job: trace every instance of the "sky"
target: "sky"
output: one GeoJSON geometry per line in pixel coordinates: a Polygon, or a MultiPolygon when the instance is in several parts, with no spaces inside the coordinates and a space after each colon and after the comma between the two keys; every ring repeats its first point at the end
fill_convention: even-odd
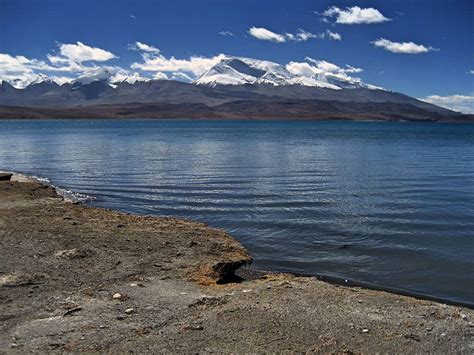
{"type": "Polygon", "coordinates": [[[305,72],[330,71],[359,78],[364,82],[465,112],[474,112],[474,1],[470,0],[311,1],[301,0],[201,0],[146,1],[142,0],[0,0],[0,79],[11,82],[18,87],[24,86],[44,75],[61,82],[96,73],[103,68],[109,68],[117,78],[128,76],[140,80],[147,78],[182,80],[187,81],[195,79],[225,55],[248,57],[276,62],[296,70],[305,68],[305,72]]]}

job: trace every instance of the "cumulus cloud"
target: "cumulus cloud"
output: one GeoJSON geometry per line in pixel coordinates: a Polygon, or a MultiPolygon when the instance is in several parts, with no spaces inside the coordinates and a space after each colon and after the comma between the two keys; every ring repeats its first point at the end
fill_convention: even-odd
{"type": "Polygon", "coordinates": [[[265,28],[261,27],[251,27],[248,32],[250,35],[260,40],[265,40],[278,43],[282,43],[286,41],[286,40],[285,36],[281,35],[282,34],[275,33],[265,28]]]}
{"type": "Polygon", "coordinates": [[[299,42],[303,42],[307,41],[311,39],[320,39],[341,40],[342,38],[340,34],[329,30],[316,34],[306,31],[302,29],[298,29],[296,33],[290,33],[278,34],[264,28],[259,28],[253,27],[249,29],[249,34],[256,38],[260,40],[265,40],[274,42],[279,43],[283,43],[289,41],[299,42]]]}
{"type": "Polygon", "coordinates": [[[10,83],[17,88],[22,88],[45,77],[46,76],[39,71],[61,71],[60,68],[53,67],[42,61],[35,59],[30,59],[23,56],[12,56],[8,54],[0,53],[0,80],[4,80],[10,83]]]}
{"type": "Polygon", "coordinates": [[[220,30],[219,35],[225,36],[229,36],[232,37],[235,35],[232,32],[228,31],[221,31],[220,30]]]}
{"type": "Polygon", "coordinates": [[[369,24],[380,23],[390,21],[390,19],[385,17],[380,11],[374,8],[361,8],[357,6],[349,7],[342,9],[333,5],[322,13],[323,18],[328,18],[335,17],[335,22],[339,24],[344,24],[348,25],[357,24],[369,24]]]}
{"type": "Polygon", "coordinates": [[[129,44],[128,47],[129,49],[137,51],[141,51],[149,53],[153,53],[157,54],[161,51],[159,49],[153,46],[140,42],[139,43],[138,41],[133,44],[129,44]]]}
{"type": "Polygon", "coordinates": [[[305,57],[305,62],[298,62],[292,61],[287,64],[286,68],[291,74],[309,77],[317,77],[320,79],[326,76],[332,76],[347,82],[360,83],[361,79],[348,75],[355,73],[359,73],[364,70],[348,65],[341,67],[333,63],[328,62],[324,60],[317,60],[310,57],[305,57]]]}
{"type": "Polygon", "coordinates": [[[455,95],[443,96],[435,95],[431,95],[424,98],[420,98],[420,100],[443,107],[449,109],[463,113],[467,113],[474,114],[474,96],[470,95],[455,95]]]}
{"type": "Polygon", "coordinates": [[[339,33],[333,32],[329,30],[326,30],[325,34],[327,37],[328,38],[334,40],[341,40],[342,38],[342,37],[339,33]]]}
{"type": "Polygon", "coordinates": [[[62,58],[56,58],[57,61],[69,61],[79,63],[90,61],[95,61],[102,62],[110,60],[116,58],[114,54],[101,48],[93,47],[88,46],[79,41],[74,44],[59,44],[60,53],[62,58]]]}
{"type": "Polygon", "coordinates": [[[419,44],[415,44],[414,42],[393,42],[384,38],[379,38],[378,40],[371,42],[374,46],[382,48],[393,53],[416,54],[424,53],[432,51],[437,51],[437,49],[419,44]]]}
{"type": "Polygon", "coordinates": [[[116,58],[114,54],[105,50],[88,46],[78,41],[76,44],[59,44],[59,54],[47,54],[48,62],[23,56],[12,56],[8,54],[0,54],[0,80],[4,80],[19,88],[25,87],[32,83],[48,78],[61,84],[72,80],[81,76],[94,75],[99,71],[103,69],[108,69],[112,74],[124,69],[118,67],[108,66],[98,66],[94,62],[104,62],[113,58],[116,58]]]}
{"type": "Polygon", "coordinates": [[[169,57],[163,56],[157,48],[147,45],[143,45],[141,46],[136,46],[135,49],[141,51],[142,62],[136,62],[130,65],[132,69],[148,72],[154,72],[155,77],[161,79],[170,76],[179,80],[190,81],[201,75],[211,67],[216,64],[226,56],[222,54],[209,58],[200,56],[192,56],[188,59],[178,59],[173,56],[169,57]],[[150,48],[154,48],[157,50],[155,51],[146,50],[150,48]]]}
{"type": "Polygon", "coordinates": [[[167,75],[164,73],[160,72],[156,72],[155,74],[154,72],[153,79],[156,80],[167,80],[169,79],[167,75]]]}

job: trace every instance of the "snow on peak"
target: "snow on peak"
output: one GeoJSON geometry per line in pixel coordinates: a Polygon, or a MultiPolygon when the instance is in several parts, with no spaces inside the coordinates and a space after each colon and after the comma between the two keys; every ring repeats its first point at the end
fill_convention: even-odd
{"type": "Polygon", "coordinates": [[[303,75],[300,73],[291,72],[284,66],[273,62],[242,57],[225,56],[222,60],[213,66],[194,82],[195,84],[211,86],[226,85],[262,84],[278,86],[293,85],[297,85],[324,88],[337,90],[345,88],[359,88],[380,89],[371,85],[363,84],[359,79],[350,77],[346,75],[340,75],[336,73],[326,72],[311,73],[310,75],[303,75]]]}
{"type": "Polygon", "coordinates": [[[54,83],[54,81],[52,79],[45,75],[40,73],[41,74],[37,74],[36,78],[34,80],[33,79],[29,85],[39,84],[44,83],[54,83]]]}
{"type": "Polygon", "coordinates": [[[284,85],[291,78],[291,74],[282,66],[276,63],[240,57],[232,57],[226,56],[218,63],[212,67],[199,78],[195,82],[195,84],[212,86],[221,85],[232,85],[253,84],[258,83],[276,85],[284,85]]]}

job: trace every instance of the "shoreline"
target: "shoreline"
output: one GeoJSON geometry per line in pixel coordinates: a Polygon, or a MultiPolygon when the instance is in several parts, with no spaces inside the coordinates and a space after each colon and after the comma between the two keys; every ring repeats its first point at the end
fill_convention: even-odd
{"type": "Polygon", "coordinates": [[[135,121],[139,120],[156,121],[217,121],[215,122],[249,121],[264,122],[262,121],[275,122],[291,121],[294,122],[357,122],[396,123],[450,124],[474,124],[474,119],[470,118],[454,119],[447,120],[425,119],[395,118],[386,119],[368,118],[359,118],[335,117],[321,118],[315,117],[311,118],[299,117],[245,117],[241,116],[231,117],[129,117],[131,116],[123,117],[52,117],[8,117],[1,115],[0,122],[5,121],[26,121],[30,120],[39,121],[67,121],[76,120],[85,121],[89,120],[104,121],[110,121],[114,120],[125,121],[135,121]]]}
{"type": "MultiPolygon", "coordinates": [[[[474,302],[458,301],[432,295],[420,293],[394,287],[385,286],[363,281],[356,280],[323,274],[314,274],[289,272],[278,270],[267,270],[254,267],[250,264],[246,266],[251,268],[250,274],[254,274],[263,275],[267,273],[274,274],[289,274],[298,277],[316,278],[316,279],[330,284],[351,287],[359,287],[371,290],[386,292],[409,297],[421,300],[426,300],[444,304],[469,308],[474,310],[474,302]]],[[[52,184],[48,178],[40,177],[19,172],[8,172],[12,174],[13,181],[28,182],[36,182],[50,186],[56,190],[56,192],[68,202],[81,204],[95,199],[95,196],[89,196],[66,189],[60,187],[52,184]]],[[[7,172],[4,171],[0,170],[0,175],[7,172]]],[[[170,217],[180,219],[180,217],[172,216],[167,216],[170,217]]],[[[91,205],[89,206],[93,208],[98,208],[91,205]]],[[[243,279],[246,280],[245,276],[243,279]]]]}
{"type": "Polygon", "coordinates": [[[212,350],[219,351],[274,351],[279,349],[327,351],[360,351],[365,352],[414,350],[440,352],[446,349],[468,352],[474,345],[470,339],[474,324],[474,313],[471,309],[431,302],[381,291],[324,282],[315,278],[276,273],[265,275],[263,270],[243,281],[233,277],[234,271],[252,260],[246,250],[228,234],[200,223],[169,217],[139,216],[67,202],[51,187],[17,174],[12,181],[0,181],[0,233],[2,245],[0,275],[0,313],[3,321],[0,351],[17,348],[23,351],[38,350],[86,351],[91,350],[123,351],[127,349],[170,351],[212,350]],[[308,330],[323,337],[307,340],[308,330]],[[123,293],[123,299],[115,300],[115,293],[123,293]],[[106,337],[95,337],[95,332],[104,333],[106,337]],[[317,317],[306,317],[316,311],[317,317]],[[108,343],[108,339],[117,339],[115,343],[108,343]]]}

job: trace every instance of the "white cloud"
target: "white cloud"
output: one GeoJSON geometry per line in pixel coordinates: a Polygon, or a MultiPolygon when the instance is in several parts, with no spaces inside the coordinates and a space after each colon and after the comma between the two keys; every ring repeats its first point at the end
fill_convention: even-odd
{"type": "Polygon", "coordinates": [[[327,31],[325,33],[328,38],[334,40],[341,40],[342,38],[342,37],[339,33],[333,32],[329,30],[325,30],[327,31]]]}
{"type": "Polygon", "coordinates": [[[274,42],[278,43],[282,43],[286,41],[285,36],[273,32],[269,30],[262,27],[251,27],[248,32],[250,35],[260,40],[265,40],[274,42]]]}
{"type": "Polygon", "coordinates": [[[40,79],[44,76],[36,72],[38,70],[43,70],[52,71],[57,69],[43,62],[36,59],[30,59],[23,56],[12,56],[8,54],[0,53],[0,80],[4,80],[10,83],[17,88],[22,88],[40,79]]]}
{"type": "Polygon", "coordinates": [[[209,58],[200,56],[192,56],[188,59],[178,59],[173,56],[168,58],[161,54],[157,48],[142,44],[141,48],[137,47],[134,49],[141,51],[142,62],[136,62],[131,64],[132,69],[150,72],[160,73],[155,75],[156,78],[163,79],[169,76],[165,73],[169,73],[173,77],[183,80],[191,81],[195,78],[201,75],[211,67],[216,64],[226,56],[222,54],[209,58]],[[157,50],[152,52],[146,48],[154,48],[157,50]]]}
{"type": "Polygon", "coordinates": [[[473,74],[474,76],[474,70],[470,70],[469,73],[469,74],[473,74]]]}
{"type": "Polygon", "coordinates": [[[60,44],[59,47],[62,58],[55,58],[56,62],[67,61],[71,62],[80,63],[90,61],[97,61],[102,62],[110,60],[116,58],[114,54],[108,51],[95,47],[91,47],[86,45],[81,42],[77,42],[76,44],[60,44]]]}
{"type": "Polygon", "coordinates": [[[132,50],[158,54],[160,51],[159,49],[153,46],[140,42],[139,43],[138,41],[133,44],[130,44],[129,43],[128,48],[132,50]]]}
{"type": "Polygon", "coordinates": [[[220,30],[219,35],[225,36],[229,36],[232,37],[235,35],[232,32],[228,31],[221,31],[220,30]]]}
{"type": "Polygon", "coordinates": [[[338,24],[345,24],[349,25],[354,24],[367,24],[380,23],[390,21],[390,19],[385,17],[379,10],[372,8],[361,8],[357,6],[349,7],[342,9],[336,6],[332,6],[323,12],[322,16],[326,17],[335,17],[338,24]]]}
{"type": "Polygon", "coordinates": [[[208,69],[219,62],[225,55],[220,55],[210,58],[197,56],[193,56],[188,59],[178,59],[173,56],[169,58],[164,57],[163,55],[151,56],[143,55],[143,63],[133,63],[131,66],[132,69],[136,69],[144,71],[157,72],[186,72],[198,76],[204,73],[208,69]]]}
{"type": "Polygon", "coordinates": [[[360,68],[356,68],[347,64],[346,67],[341,67],[333,63],[328,62],[323,60],[317,60],[309,57],[305,57],[305,62],[297,62],[291,61],[286,65],[286,69],[292,74],[297,75],[308,77],[319,76],[320,78],[329,75],[340,79],[346,81],[357,83],[361,82],[361,78],[356,78],[349,75],[349,74],[358,73],[364,71],[360,68]]]}
{"type": "Polygon", "coordinates": [[[295,33],[286,33],[282,34],[276,33],[264,28],[251,27],[248,32],[254,37],[260,40],[265,40],[274,42],[279,43],[283,43],[289,41],[299,42],[303,42],[307,41],[311,39],[320,39],[341,40],[342,38],[340,34],[329,30],[316,34],[300,29],[295,33]]]}
{"type": "Polygon", "coordinates": [[[34,82],[48,78],[60,84],[74,80],[80,77],[94,77],[120,81],[127,79],[127,81],[145,80],[144,76],[140,78],[138,73],[130,73],[129,71],[117,66],[109,66],[85,65],[81,63],[76,63],[61,55],[57,56],[51,55],[46,55],[51,64],[49,64],[44,61],[32,58],[32,59],[21,56],[14,56],[0,53],[0,80],[4,80],[10,83],[17,88],[23,88],[34,82]],[[57,74],[62,72],[62,76],[57,74]]]}
{"type": "Polygon", "coordinates": [[[290,33],[287,33],[286,35],[289,40],[300,41],[306,41],[310,39],[321,38],[317,35],[307,31],[300,29],[298,29],[298,32],[294,35],[290,33]]]}
{"type": "Polygon", "coordinates": [[[363,71],[363,69],[354,67],[349,65],[346,65],[345,73],[359,73],[363,71]]]}
{"type": "Polygon", "coordinates": [[[155,74],[154,72],[153,79],[156,80],[167,80],[169,79],[167,75],[164,73],[160,72],[156,72],[155,74]]]}
{"type": "Polygon", "coordinates": [[[420,100],[443,107],[449,109],[460,112],[474,114],[474,96],[466,95],[455,95],[443,96],[435,95],[431,95],[424,98],[420,98],[420,100]]]}
{"type": "Polygon", "coordinates": [[[418,54],[433,51],[437,51],[437,49],[431,47],[427,47],[423,45],[417,44],[413,42],[393,42],[384,38],[379,38],[377,41],[371,42],[374,46],[378,47],[383,48],[388,51],[395,53],[414,54],[418,54]]]}

